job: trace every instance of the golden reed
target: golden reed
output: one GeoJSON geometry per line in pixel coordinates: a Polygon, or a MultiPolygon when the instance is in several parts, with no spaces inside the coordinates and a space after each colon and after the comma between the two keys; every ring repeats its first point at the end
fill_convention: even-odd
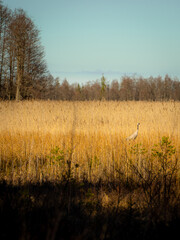
{"type": "Polygon", "coordinates": [[[138,145],[146,149],[146,155],[150,155],[154,144],[158,144],[163,136],[168,136],[172,143],[176,149],[176,157],[180,158],[180,102],[133,102],[93,101],[81,102],[47,101],[25,101],[21,102],[0,102],[0,153],[1,179],[12,179],[15,183],[16,179],[35,181],[40,181],[44,179],[53,180],[60,179],[68,166],[70,161],[71,173],[76,178],[81,179],[85,176],[92,181],[105,178],[117,177],[120,171],[128,175],[128,160],[139,161],[142,156],[138,157],[129,155],[132,146],[138,145]],[[140,122],[140,127],[138,135],[135,141],[126,141],[126,138],[135,131],[138,122],[140,122]],[[52,152],[57,147],[60,151],[52,152]]]}

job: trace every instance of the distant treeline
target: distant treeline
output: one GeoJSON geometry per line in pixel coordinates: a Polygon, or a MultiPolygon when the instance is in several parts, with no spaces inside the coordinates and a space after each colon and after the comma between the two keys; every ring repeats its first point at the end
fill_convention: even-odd
{"type": "Polygon", "coordinates": [[[27,15],[22,9],[15,10],[14,12],[3,5],[1,0],[0,1],[0,99],[6,100],[39,99],[66,100],[83,100],[81,101],[90,100],[137,100],[135,101],[144,100],[152,101],[171,100],[180,100],[180,81],[177,79],[171,79],[167,74],[163,80],[162,77],[152,78],[154,77],[147,78],[139,77],[137,78],[124,76],[120,81],[114,80],[110,83],[107,82],[104,76],[95,82],[91,82],[84,84],[69,84],[66,79],[62,82],[50,75],[44,57],[44,50],[40,43],[39,32],[32,20],[27,15]]]}
{"type": "Polygon", "coordinates": [[[171,100],[180,101],[180,82],[178,79],[172,80],[167,74],[163,80],[162,77],[152,78],[154,77],[146,78],[141,77],[135,78],[126,76],[122,77],[121,81],[113,80],[110,84],[106,82],[104,75],[101,79],[94,82],[90,82],[83,85],[77,84],[69,84],[66,78],[61,84],[58,78],[54,79],[51,76],[51,82],[47,89],[41,97],[45,99],[62,100],[79,100],[83,101],[88,100],[109,100],[126,101],[130,100],[141,101],[166,101],[171,100]]]}

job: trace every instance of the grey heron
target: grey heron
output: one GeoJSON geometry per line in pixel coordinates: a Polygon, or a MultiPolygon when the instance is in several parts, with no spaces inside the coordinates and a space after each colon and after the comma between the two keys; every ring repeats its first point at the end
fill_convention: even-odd
{"type": "Polygon", "coordinates": [[[127,138],[125,139],[128,140],[135,140],[137,138],[138,134],[139,127],[140,123],[137,123],[137,130],[131,135],[127,138]]]}

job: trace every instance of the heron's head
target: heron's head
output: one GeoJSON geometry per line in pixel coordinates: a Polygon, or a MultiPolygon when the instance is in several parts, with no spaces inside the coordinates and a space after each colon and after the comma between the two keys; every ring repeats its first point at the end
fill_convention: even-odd
{"type": "Polygon", "coordinates": [[[137,126],[141,125],[139,124],[141,123],[137,123],[137,126]]]}

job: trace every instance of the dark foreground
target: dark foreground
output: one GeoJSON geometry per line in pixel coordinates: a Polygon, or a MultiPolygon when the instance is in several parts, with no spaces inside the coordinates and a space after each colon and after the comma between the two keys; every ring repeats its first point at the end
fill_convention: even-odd
{"type": "Polygon", "coordinates": [[[45,239],[49,240],[62,239],[76,239],[80,240],[91,239],[154,239],[159,239],[164,237],[174,239],[178,234],[180,225],[179,206],[176,205],[167,210],[160,211],[158,206],[146,206],[141,207],[134,202],[132,192],[132,187],[128,186],[121,187],[115,184],[107,184],[100,182],[94,185],[87,182],[78,183],[74,181],[57,184],[47,182],[42,184],[30,184],[14,186],[3,182],[0,185],[0,239],[45,239]],[[124,206],[119,204],[124,197],[124,206]],[[111,195],[111,199],[107,197],[111,195]]]}

